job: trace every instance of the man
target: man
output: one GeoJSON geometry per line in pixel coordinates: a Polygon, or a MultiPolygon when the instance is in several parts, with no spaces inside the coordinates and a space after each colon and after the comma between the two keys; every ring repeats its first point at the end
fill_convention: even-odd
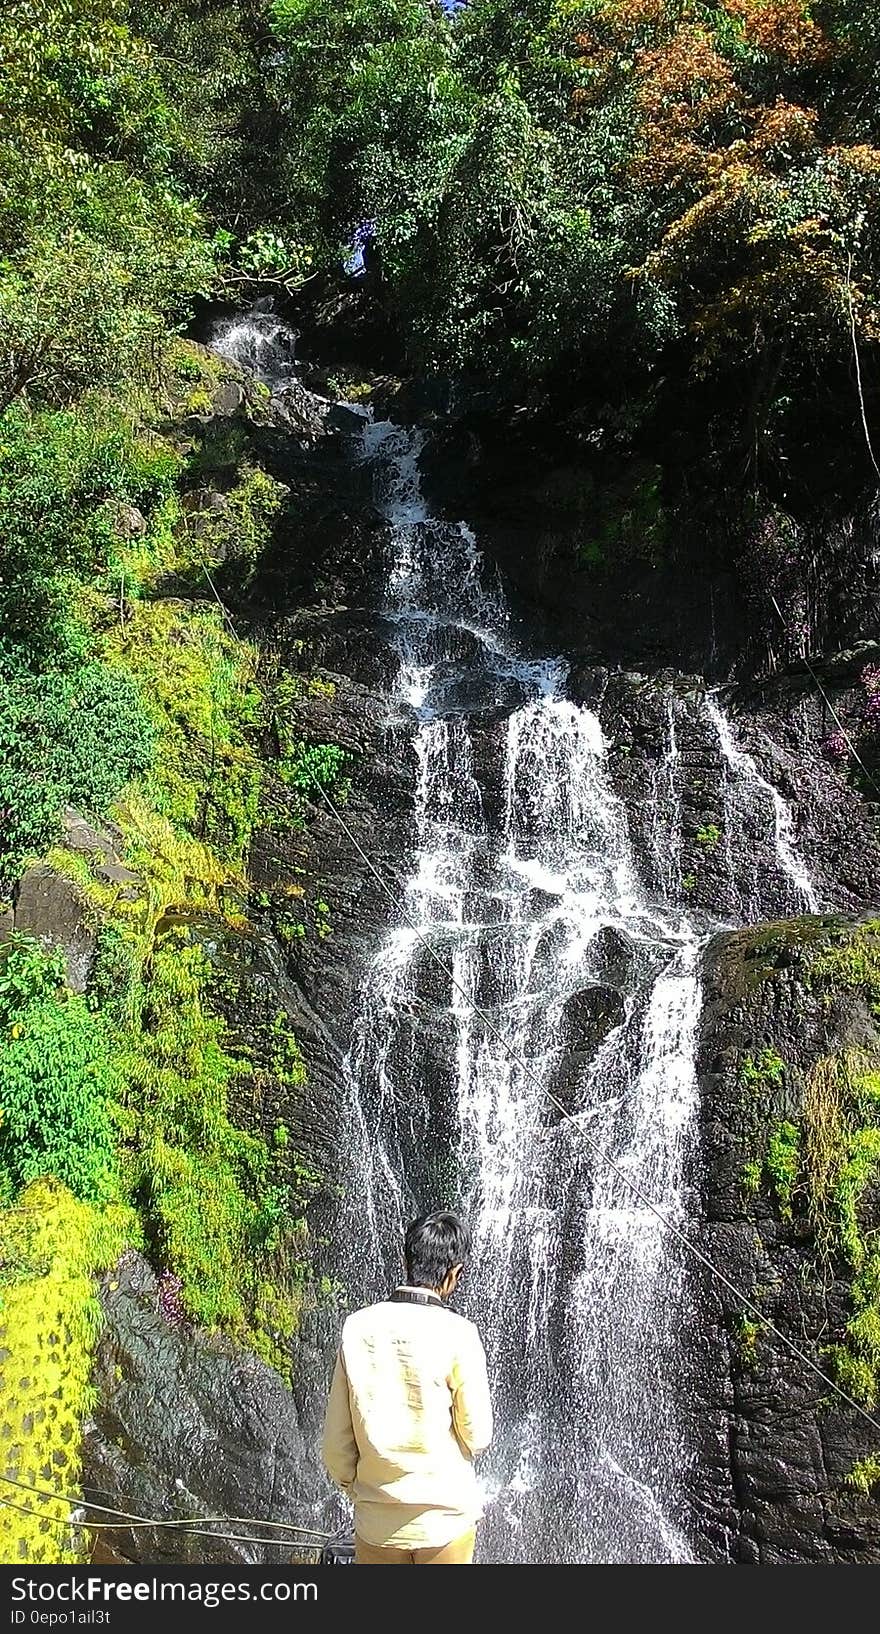
{"type": "Polygon", "coordinates": [[[407,1229],[405,1239],[406,1282],[387,1299],[351,1314],[344,1325],[328,1402],[322,1449],[325,1466],[332,1480],[353,1500],[355,1512],[355,1564],[471,1564],[480,1506],[472,1459],[491,1442],[492,1418],[484,1350],[475,1326],[443,1305],[457,1288],[470,1244],[467,1229],[455,1214],[439,1211],[417,1218],[407,1229]]]}

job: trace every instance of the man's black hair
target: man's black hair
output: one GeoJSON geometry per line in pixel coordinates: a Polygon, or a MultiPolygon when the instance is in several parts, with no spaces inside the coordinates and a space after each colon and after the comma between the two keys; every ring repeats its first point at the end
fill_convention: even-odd
{"type": "Polygon", "coordinates": [[[437,1290],[453,1267],[463,1263],[470,1249],[470,1234],[464,1222],[455,1214],[449,1211],[440,1210],[421,1216],[410,1223],[405,1234],[405,1256],[408,1284],[437,1290]]]}

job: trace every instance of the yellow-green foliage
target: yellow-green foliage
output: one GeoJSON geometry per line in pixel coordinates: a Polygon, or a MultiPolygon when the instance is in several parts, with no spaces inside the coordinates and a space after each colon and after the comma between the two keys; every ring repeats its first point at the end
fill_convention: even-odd
{"type": "Polygon", "coordinates": [[[838,988],[862,989],[876,1013],[880,1013],[880,920],[872,920],[853,929],[849,928],[842,932],[838,941],[824,948],[811,962],[810,975],[813,983],[831,990],[838,988]]]}
{"type": "MultiPolygon", "coordinates": [[[[202,536],[208,555],[219,551],[247,567],[248,575],[252,573],[270,541],[273,525],[282,505],[287,489],[259,467],[248,465],[241,470],[240,481],[227,493],[225,507],[217,512],[202,536]]],[[[203,560],[205,552],[197,548],[197,564],[203,560]]]]}
{"type": "Polygon", "coordinates": [[[880,1455],[872,1454],[856,1463],[845,1478],[845,1485],[865,1495],[870,1494],[875,1486],[880,1482],[880,1455]]]}
{"type": "Polygon", "coordinates": [[[124,836],[126,866],[138,876],[139,884],[132,894],[128,885],[108,882],[98,877],[94,860],[56,846],[46,856],[53,869],[75,880],[95,909],[121,923],[140,943],[145,957],[157,926],[170,910],[217,912],[220,888],[235,877],[208,846],[177,831],[168,818],[159,814],[142,794],[133,792],[116,804],[113,814],[124,836]]]}
{"type": "Polygon", "coordinates": [[[141,687],[145,706],[156,730],[157,756],[151,791],[157,809],[178,831],[214,847],[222,857],[238,867],[243,860],[256,816],[260,782],[258,760],[245,735],[259,712],[259,696],[253,684],[256,664],[255,650],[228,632],[219,607],[195,608],[177,601],[136,602],[129,618],[106,637],[107,660],[132,674],[141,687]]]}
{"type": "Polygon", "coordinates": [[[165,932],[151,956],[140,1025],[119,1037],[124,1088],[120,1116],[124,1176],[132,1194],[140,1197],[146,1233],[160,1263],[181,1277],[184,1306],[197,1320],[245,1333],[255,1306],[256,1278],[265,1276],[266,1257],[278,1247],[286,1229],[287,1199],[275,1180],[266,1143],[233,1126],[228,1109],[229,1088],[248,1066],[228,1053],[225,1026],[207,1004],[210,961],[185,927],[165,932]]]}
{"type": "Polygon", "coordinates": [[[880,1233],[865,1228],[865,1206],[880,1180],[880,1118],[872,1091],[876,1070],[860,1052],[841,1057],[826,1057],[817,1062],[806,1079],[799,1184],[822,1258],[844,1260],[851,1278],[853,1314],[847,1326],[846,1344],[832,1347],[830,1353],[840,1384],[869,1408],[874,1406],[880,1393],[880,1233]]]}
{"type": "Polygon", "coordinates": [[[742,1362],[746,1366],[754,1366],[756,1362],[758,1342],[761,1332],[761,1323],[742,1313],[739,1319],[739,1349],[742,1362]]]}
{"type": "MultiPolygon", "coordinates": [[[[62,1185],[47,1179],[27,1186],[14,1207],[0,1213],[0,1474],[29,1485],[76,1494],[80,1463],[81,1423],[93,1404],[89,1375],[101,1315],[92,1275],[115,1261],[132,1222],[121,1208],[98,1209],[74,1199],[62,1185]]],[[[4,1496],[35,1512],[31,1516],[0,1506],[0,1560],[7,1563],[56,1563],[82,1559],[82,1536],[70,1523],[71,1505],[62,1499],[41,1501],[6,1487],[4,1496]]]]}
{"type": "MultiPolygon", "coordinates": [[[[781,1219],[790,1223],[796,1214],[812,1228],[819,1260],[838,1271],[844,1266],[850,1282],[852,1310],[843,1342],[827,1348],[840,1387],[870,1409],[880,1400],[880,1233],[866,1224],[880,1181],[880,1074],[876,1058],[859,1050],[818,1059],[805,1077],[800,1121],[778,1120],[762,1130],[759,1155],[746,1162],[740,1174],[744,1193],[753,1194],[767,1181],[781,1219]]],[[[863,989],[873,1004],[880,993],[880,957],[876,945],[876,926],[864,926],[824,951],[812,964],[814,980],[863,989]]],[[[758,1117],[784,1078],[786,1067],[774,1051],[766,1050],[756,1058],[747,1057],[740,1071],[740,1083],[758,1117]]]]}
{"type": "Polygon", "coordinates": [[[204,347],[182,337],[176,336],[171,338],[166,348],[163,363],[164,410],[168,415],[176,415],[199,412],[189,406],[197,394],[210,407],[215,391],[226,370],[226,366],[221,358],[204,347]]]}

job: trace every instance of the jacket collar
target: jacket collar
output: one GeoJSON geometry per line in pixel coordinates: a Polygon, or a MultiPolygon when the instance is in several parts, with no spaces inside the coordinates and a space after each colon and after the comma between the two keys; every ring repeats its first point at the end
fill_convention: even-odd
{"type": "Polygon", "coordinates": [[[436,1305],[442,1308],[443,1302],[439,1294],[426,1288],[403,1284],[397,1287],[391,1297],[399,1302],[436,1305]]]}

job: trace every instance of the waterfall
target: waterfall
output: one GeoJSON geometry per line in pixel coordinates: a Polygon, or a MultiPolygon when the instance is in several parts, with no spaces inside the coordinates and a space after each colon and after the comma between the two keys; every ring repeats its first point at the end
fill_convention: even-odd
{"type": "MultiPolygon", "coordinates": [[[[696,1096],[694,1042],[699,1006],[696,933],[677,908],[658,908],[639,883],[624,807],[612,788],[600,720],[566,697],[567,666],[517,654],[502,587],[466,527],[432,518],[420,492],[420,434],[373,422],[364,429],[363,456],[374,464],[378,502],[390,525],[385,616],[399,671],[391,711],[409,718],[418,769],[412,863],[401,894],[404,922],[389,931],[370,968],[347,1065],[353,1169],[372,1240],[358,1243],[359,1297],[379,1293],[397,1276],[400,1231],[408,1215],[442,1198],[458,1200],[475,1234],[462,1305],[484,1332],[498,1407],[498,1436],[481,1472],[487,1496],[483,1559],[689,1561],[683,1478],[690,1453],[677,1405],[684,1318],[682,1257],[653,1213],[634,1198],[623,1175],[679,1225],[687,1221],[696,1096]],[[627,966],[626,996],[589,1041],[584,1035],[611,994],[604,974],[611,946],[627,966]],[[487,729],[492,739],[489,768],[475,746],[487,729]],[[545,1093],[563,1097],[573,1121],[560,1118],[545,1093]],[[511,704],[505,721],[494,706],[500,688],[511,704]],[[608,1152],[620,1174],[601,1163],[608,1152]]],[[[659,809],[674,803],[675,721],[670,713],[670,759],[655,793],[659,809]]]]}
{"type": "Polygon", "coordinates": [[[680,758],[676,725],[677,700],[674,692],[670,692],[666,700],[666,740],[663,755],[654,766],[650,797],[651,819],[649,843],[657,878],[665,895],[672,900],[679,898],[681,888],[681,867],[682,833],[679,787],[679,762],[680,758]]]}
{"type": "Polygon", "coordinates": [[[251,312],[235,316],[219,326],[211,338],[211,348],[221,356],[233,362],[274,391],[290,381],[293,371],[296,336],[289,326],[272,312],[255,308],[251,312]]]}
{"type": "Polygon", "coordinates": [[[729,874],[737,896],[740,915],[746,922],[762,917],[762,896],[752,868],[744,867],[736,849],[736,839],[753,818],[754,811],[768,810],[772,816],[777,870],[787,885],[781,911],[818,913],[820,905],[808,871],[796,848],[792,811],[778,790],[761,775],[752,757],[736,742],[731,725],[713,695],[706,697],[707,713],[717,733],[720,751],[728,772],[724,787],[725,837],[729,874]]]}
{"type": "Polygon", "coordinates": [[[696,1214],[696,1049],[701,945],[711,925],[682,906],[683,822],[678,728],[685,708],[694,708],[717,735],[730,875],[737,878],[736,916],[755,917],[781,894],[801,908],[816,906],[813,887],[795,848],[789,809],[738,744],[714,697],[666,699],[666,740],[649,788],[647,879],[643,879],[626,807],[616,791],[598,714],[572,701],[566,661],[526,655],[517,643],[504,585],[468,526],[432,515],[420,480],[421,431],[366,418],[358,456],[372,471],[376,505],[386,524],[387,562],[379,619],[397,668],[388,703],[389,732],[407,738],[416,768],[410,852],[397,863],[399,903],[365,972],[345,1063],[340,1138],[346,1195],[339,1201],[336,1264],[352,1305],[383,1295],[399,1278],[402,1228],[413,1213],[445,1203],[462,1208],[473,1230],[474,1250],[457,1300],[479,1326],[487,1346],[497,1420],[495,1444],[479,1466],[486,1504],[478,1557],[484,1561],[686,1563],[701,1557],[688,1499],[692,1445],[685,1404],[697,1325],[685,1253],[652,1209],[686,1233],[696,1214]],[[774,880],[757,880],[749,846],[735,856],[736,837],[772,833],[774,880]]]}

